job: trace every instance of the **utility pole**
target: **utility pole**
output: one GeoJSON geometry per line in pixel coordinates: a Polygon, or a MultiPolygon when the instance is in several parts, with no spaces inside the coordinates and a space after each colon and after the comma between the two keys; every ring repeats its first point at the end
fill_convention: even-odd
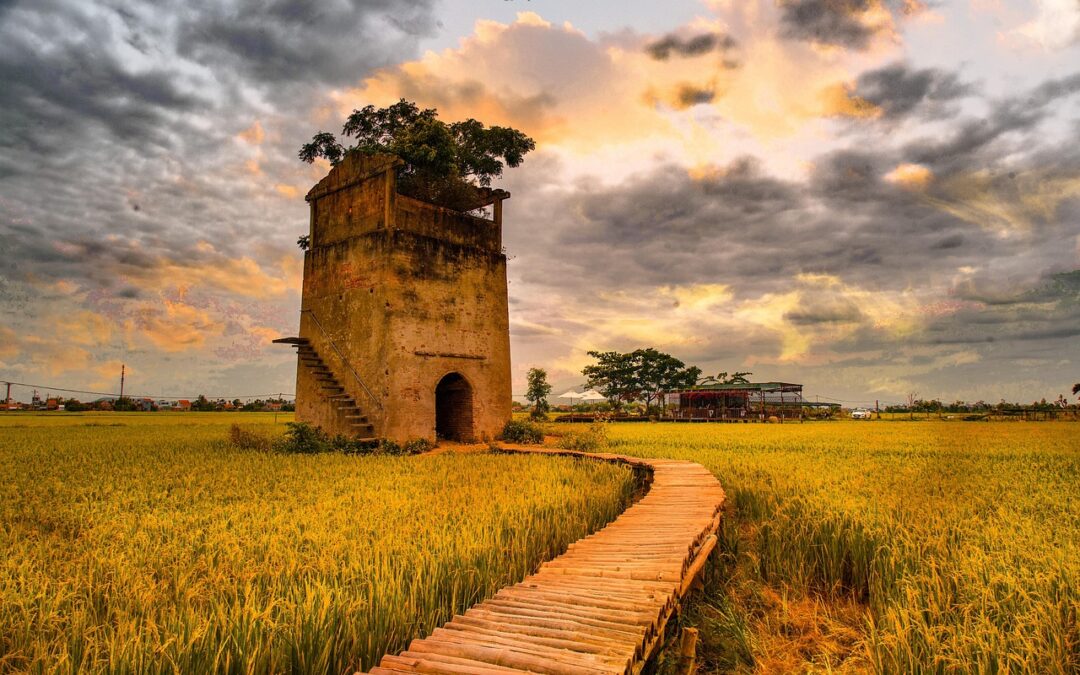
{"type": "Polygon", "coordinates": [[[124,396],[124,391],[125,369],[125,364],[122,364],[120,386],[120,394],[119,398],[122,400],[124,396]]]}
{"type": "Polygon", "coordinates": [[[11,388],[11,383],[6,381],[6,395],[4,401],[4,410],[10,409],[10,404],[11,398],[10,394],[11,388]]]}

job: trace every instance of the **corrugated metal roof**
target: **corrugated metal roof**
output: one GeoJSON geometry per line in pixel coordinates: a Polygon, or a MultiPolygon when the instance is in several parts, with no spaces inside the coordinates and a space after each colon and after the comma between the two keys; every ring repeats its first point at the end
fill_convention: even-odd
{"type": "Polygon", "coordinates": [[[742,383],[701,385],[684,391],[690,392],[695,391],[780,391],[790,391],[802,388],[802,384],[778,382],[765,382],[761,383],[742,383]]]}

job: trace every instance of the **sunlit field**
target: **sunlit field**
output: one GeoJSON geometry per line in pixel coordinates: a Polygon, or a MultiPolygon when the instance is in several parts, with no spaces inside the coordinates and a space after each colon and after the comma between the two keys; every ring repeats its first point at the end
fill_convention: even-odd
{"type": "Polygon", "coordinates": [[[0,672],[251,672],[342,673],[370,667],[384,652],[402,649],[410,639],[530,572],[538,563],[618,515],[635,488],[628,469],[560,458],[489,455],[447,455],[410,457],[292,456],[234,449],[225,442],[232,422],[279,434],[290,416],[267,414],[0,414],[0,672]]]}
{"type": "Polygon", "coordinates": [[[1080,425],[1073,423],[830,422],[776,425],[610,424],[610,451],[628,454],[693,459],[714,471],[728,492],[732,507],[704,594],[684,620],[701,628],[706,670],[785,672],[812,669],[887,672],[996,672],[1063,673],[1080,671],[1080,425]]]}
{"type": "MultiPolygon", "coordinates": [[[[476,454],[408,457],[290,456],[231,448],[225,441],[232,422],[270,434],[281,433],[292,416],[267,414],[53,414],[0,416],[0,671],[85,672],[352,672],[377,660],[556,555],[570,542],[611,520],[627,504],[634,487],[629,471],[604,464],[557,458],[476,454]]],[[[705,587],[680,620],[701,630],[700,672],[981,672],[1066,673],[1080,670],[1080,425],[1073,423],[978,423],[938,421],[832,422],[774,425],[608,424],[609,452],[692,459],[715,471],[729,493],[730,507],[705,587]]],[[[581,425],[551,424],[552,433],[581,430],[581,425]]]]}

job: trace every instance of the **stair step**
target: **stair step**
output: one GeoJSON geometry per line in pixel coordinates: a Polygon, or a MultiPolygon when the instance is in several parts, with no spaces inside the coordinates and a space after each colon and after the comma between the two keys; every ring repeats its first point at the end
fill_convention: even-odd
{"type": "Polygon", "coordinates": [[[326,390],[336,390],[343,391],[345,387],[339,386],[323,386],[319,389],[326,390]]]}
{"type": "Polygon", "coordinates": [[[309,342],[307,338],[295,337],[285,337],[272,340],[273,343],[281,344],[298,345],[305,345],[309,342]]]}
{"type": "Polygon", "coordinates": [[[326,396],[329,399],[333,399],[345,401],[346,400],[351,401],[355,403],[350,394],[335,394],[326,396]]]}
{"type": "Polygon", "coordinates": [[[366,423],[367,419],[366,415],[345,415],[345,419],[351,419],[358,420],[366,423]]]}

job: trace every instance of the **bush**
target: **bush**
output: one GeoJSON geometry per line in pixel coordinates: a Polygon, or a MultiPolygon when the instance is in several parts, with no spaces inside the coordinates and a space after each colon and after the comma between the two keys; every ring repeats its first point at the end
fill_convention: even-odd
{"type": "Polygon", "coordinates": [[[252,430],[245,429],[236,424],[230,426],[229,436],[229,440],[232,445],[238,448],[249,450],[269,451],[272,445],[269,438],[252,430]]]}
{"type": "Polygon", "coordinates": [[[341,436],[332,439],[320,428],[304,422],[291,422],[286,424],[287,430],[284,436],[273,446],[276,451],[291,454],[313,454],[337,450],[344,450],[343,443],[349,442],[341,436]]]}
{"type": "Polygon", "coordinates": [[[425,453],[433,449],[434,445],[431,441],[426,438],[415,438],[406,442],[402,448],[403,453],[408,455],[425,453]]]}
{"type": "Polygon", "coordinates": [[[506,424],[502,432],[502,439],[506,441],[524,444],[539,444],[543,442],[543,430],[541,426],[533,422],[522,420],[515,420],[511,419],[506,424]]]}
{"type": "Polygon", "coordinates": [[[601,422],[592,422],[586,430],[566,432],[558,441],[558,447],[571,450],[582,451],[594,451],[607,445],[606,426],[601,422]]]}
{"type": "MultiPolygon", "coordinates": [[[[283,438],[273,445],[273,449],[280,452],[298,454],[312,454],[326,452],[338,452],[349,454],[413,455],[428,451],[435,446],[426,438],[411,439],[403,444],[387,439],[360,441],[341,435],[331,437],[320,428],[307,423],[299,423],[287,423],[288,430],[283,438]]],[[[253,435],[233,425],[229,438],[236,444],[237,433],[253,435]]]]}

